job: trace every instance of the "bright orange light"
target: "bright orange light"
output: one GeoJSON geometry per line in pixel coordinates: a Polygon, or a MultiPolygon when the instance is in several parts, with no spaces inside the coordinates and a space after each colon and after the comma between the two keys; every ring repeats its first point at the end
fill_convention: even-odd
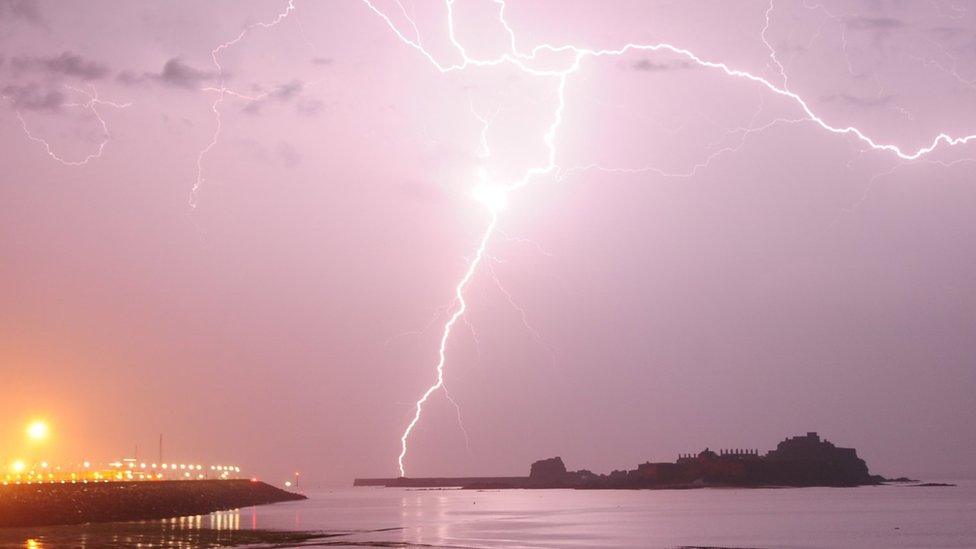
{"type": "Polygon", "coordinates": [[[29,439],[34,440],[42,440],[47,438],[49,433],[49,428],[47,423],[42,420],[37,420],[30,423],[26,429],[26,433],[29,439]]]}
{"type": "Polygon", "coordinates": [[[15,460],[11,465],[11,470],[15,473],[21,473],[26,470],[26,465],[24,461],[20,460],[15,460]]]}

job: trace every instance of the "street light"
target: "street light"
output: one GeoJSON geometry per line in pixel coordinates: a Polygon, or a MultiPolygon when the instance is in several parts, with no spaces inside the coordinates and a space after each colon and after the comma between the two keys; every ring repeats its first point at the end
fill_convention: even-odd
{"type": "Polygon", "coordinates": [[[49,434],[49,426],[44,420],[36,420],[27,425],[26,432],[27,436],[30,440],[39,441],[46,439],[49,434]]]}

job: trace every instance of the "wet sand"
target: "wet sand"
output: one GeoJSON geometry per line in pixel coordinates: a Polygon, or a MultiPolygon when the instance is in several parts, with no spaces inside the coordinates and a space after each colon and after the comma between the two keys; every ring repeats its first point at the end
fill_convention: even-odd
{"type": "Polygon", "coordinates": [[[180,547],[207,548],[244,546],[265,548],[354,546],[371,547],[403,547],[407,545],[397,539],[400,528],[389,528],[370,530],[312,530],[250,529],[241,527],[239,511],[226,511],[204,516],[199,515],[157,520],[84,524],[41,527],[20,527],[0,529],[0,547],[28,547],[34,549],[56,549],[64,547],[83,549],[104,549],[138,547],[180,547]],[[380,539],[364,540],[362,535],[375,536],[380,539]]]}

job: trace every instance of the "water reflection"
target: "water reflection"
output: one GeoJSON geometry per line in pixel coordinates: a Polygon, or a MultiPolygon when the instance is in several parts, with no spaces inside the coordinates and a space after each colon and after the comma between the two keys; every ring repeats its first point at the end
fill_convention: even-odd
{"type": "Polygon", "coordinates": [[[400,525],[412,525],[410,534],[415,540],[423,542],[433,538],[441,542],[454,539],[456,535],[453,531],[454,521],[449,515],[456,512],[452,507],[454,498],[452,492],[458,492],[452,489],[418,489],[404,492],[399,499],[400,517],[400,525]]]}
{"type": "Polygon", "coordinates": [[[118,523],[92,524],[24,529],[5,529],[0,532],[0,547],[23,547],[27,549],[50,549],[68,546],[84,549],[123,547],[163,547],[183,549],[259,544],[297,546],[336,535],[320,532],[298,532],[257,530],[257,514],[253,508],[245,511],[251,517],[241,527],[241,510],[222,511],[206,515],[176,517],[168,519],[118,523]]]}
{"type": "Polygon", "coordinates": [[[821,488],[795,489],[639,491],[519,490],[502,491],[373,489],[327,489],[311,493],[311,499],[200,516],[141,522],[23,529],[0,529],[0,547],[33,548],[176,547],[259,546],[265,547],[328,546],[543,547],[670,547],[693,546],[728,547],[919,547],[972,548],[976,533],[976,484],[963,484],[953,489],[889,486],[848,489],[821,488]],[[316,531],[295,532],[295,525],[316,531]]]}
{"type": "Polygon", "coordinates": [[[231,511],[213,513],[209,515],[209,528],[216,530],[240,530],[240,510],[233,510],[231,511]]]}

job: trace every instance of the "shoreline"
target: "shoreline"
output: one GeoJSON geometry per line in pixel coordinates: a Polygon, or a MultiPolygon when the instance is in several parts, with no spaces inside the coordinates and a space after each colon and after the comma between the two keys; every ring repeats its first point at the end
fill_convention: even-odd
{"type": "Polygon", "coordinates": [[[355,488],[401,488],[412,491],[439,490],[488,491],[519,490],[565,490],[588,491],[635,491],[700,490],[706,489],[723,490],[799,489],[806,488],[851,488],[885,486],[930,487],[950,487],[958,485],[950,483],[926,483],[915,481],[910,483],[884,480],[875,483],[857,484],[737,484],[705,483],[665,484],[633,486],[629,485],[619,486],[587,486],[528,484],[432,484],[423,479],[417,483],[396,479],[396,483],[384,484],[375,483],[354,485],[355,488]]]}
{"type": "Polygon", "coordinates": [[[183,516],[208,514],[217,511],[281,502],[308,499],[304,495],[285,491],[262,482],[240,479],[222,480],[146,481],[90,483],[41,483],[4,485],[0,486],[0,528],[46,526],[161,519],[183,516]]]}

